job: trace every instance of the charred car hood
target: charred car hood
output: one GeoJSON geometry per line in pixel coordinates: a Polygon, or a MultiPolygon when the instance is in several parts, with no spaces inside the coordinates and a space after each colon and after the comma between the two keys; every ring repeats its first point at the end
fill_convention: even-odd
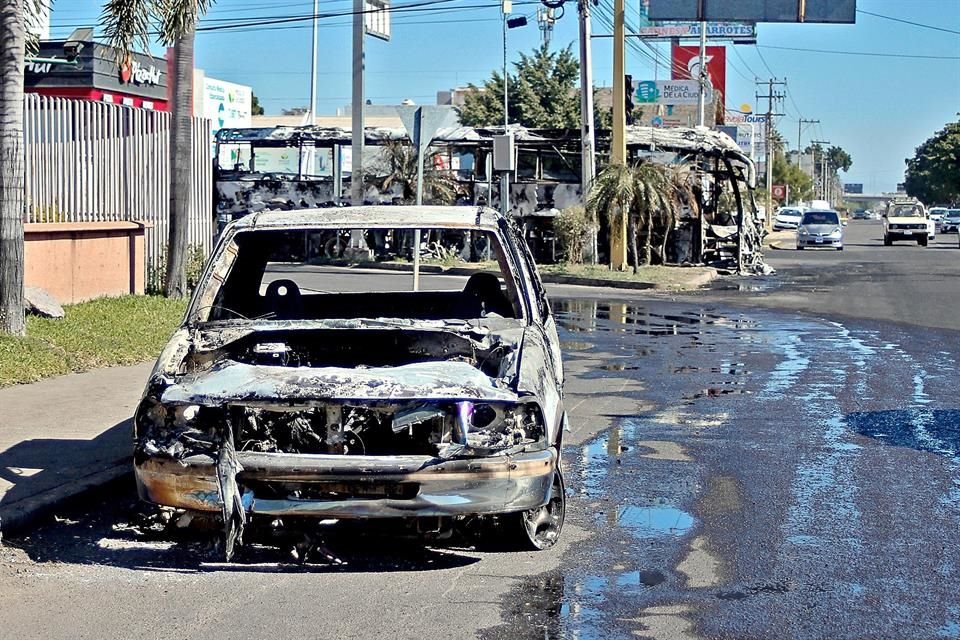
{"type": "Polygon", "coordinates": [[[207,370],[185,375],[162,392],[162,402],[207,405],[241,402],[287,403],[320,400],[418,400],[422,399],[516,401],[518,396],[502,382],[488,376],[469,363],[456,361],[422,362],[393,367],[350,368],[330,367],[281,367],[224,361],[207,370]]]}

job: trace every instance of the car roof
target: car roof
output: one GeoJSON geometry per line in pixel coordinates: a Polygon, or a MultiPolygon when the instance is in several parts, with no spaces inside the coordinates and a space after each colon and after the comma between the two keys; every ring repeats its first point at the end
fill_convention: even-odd
{"type": "Polygon", "coordinates": [[[415,206],[373,205],[369,206],[319,208],[284,211],[265,211],[247,215],[233,223],[234,231],[249,230],[295,228],[351,228],[436,227],[496,229],[503,218],[499,212],[488,207],[466,206],[415,206]]]}

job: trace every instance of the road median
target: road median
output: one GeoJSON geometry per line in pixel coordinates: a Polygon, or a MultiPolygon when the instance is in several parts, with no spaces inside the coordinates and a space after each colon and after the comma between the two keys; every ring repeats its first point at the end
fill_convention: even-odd
{"type": "MultiPolygon", "coordinates": [[[[712,267],[682,266],[641,266],[635,275],[632,268],[625,271],[614,271],[603,265],[537,265],[544,283],[640,290],[692,290],[705,286],[718,277],[718,271],[712,267]]],[[[420,272],[426,274],[469,276],[479,271],[500,272],[495,265],[481,265],[474,267],[434,264],[421,264],[420,272]]],[[[382,262],[356,265],[361,268],[380,269],[412,273],[413,265],[407,262],[382,262]]]]}

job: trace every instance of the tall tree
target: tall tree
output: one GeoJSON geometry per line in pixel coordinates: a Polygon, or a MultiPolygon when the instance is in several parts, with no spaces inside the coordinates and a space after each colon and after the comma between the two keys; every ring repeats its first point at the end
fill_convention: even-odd
{"type": "Polygon", "coordinates": [[[25,331],[23,290],[24,282],[24,247],[23,224],[24,202],[23,95],[23,83],[25,48],[25,14],[23,0],[0,0],[0,332],[21,336],[25,331]]]}
{"type": "Polygon", "coordinates": [[[265,112],[263,107],[260,103],[259,99],[255,94],[251,94],[251,115],[264,115],[265,112]]]}
{"type": "Polygon", "coordinates": [[[841,170],[847,172],[853,164],[852,157],[845,150],[838,146],[832,146],[827,150],[826,155],[829,167],[830,167],[835,171],[841,170]]]}
{"type": "Polygon", "coordinates": [[[173,47],[174,66],[172,112],[172,124],[170,133],[171,173],[170,196],[170,216],[165,293],[168,297],[182,297],[187,294],[186,261],[190,202],[193,190],[192,174],[190,165],[193,147],[192,132],[193,100],[193,56],[194,34],[197,21],[210,7],[215,0],[107,0],[102,17],[105,34],[120,56],[127,57],[136,44],[149,51],[152,24],[158,24],[160,42],[173,47]]]}
{"type": "Polygon", "coordinates": [[[960,121],[947,125],[917,148],[914,156],[906,161],[905,185],[907,193],[928,204],[941,204],[960,205],[960,121]]]}
{"type": "MultiPolygon", "coordinates": [[[[521,54],[519,62],[514,63],[515,73],[508,76],[509,99],[508,103],[510,122],[528,127],[541,128],[578,128],[580,124],[579,114],[580,104],[577,86],[579,79],[579,63],[569,47],[557,52],[552,52],[544,45],[534,50],[531,55],[521,54]]],[[[503,124],[503,95],[504,79],[501,72],[495,70],[481,88],[472,84],[460,112],[461,122],[467,126],[495,126],[503,124]]]]}

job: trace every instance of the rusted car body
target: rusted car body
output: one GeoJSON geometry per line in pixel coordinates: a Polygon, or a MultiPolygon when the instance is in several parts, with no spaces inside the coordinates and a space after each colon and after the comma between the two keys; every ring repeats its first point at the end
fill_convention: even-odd
{"type": "Polygon", "coordinates": [[[562,526],[564,501],[559,451],[566,418],[562,400],[563,373],[556,326],[528,249],[507,221],[493,210],[468,207],[399,207],[387,206],[257,213],[233,222],[223,233],[200,280],[185,317],[158,359],[135,417],[135,474],[141,499],[190,511],[219,513],[223,519],[229,554],[250,517],[312,516],[327,519],[447,517],[506,514],[516,522],[511,534],[534,549],[552,547],[562,526]],[[430,290],[410,290],[414,274],[383,270],[378,263],[318,265],[310,252],[311,237],[346,228],[359,235],[383,232],[393,239],[418,228],[483,236],[501,275],[478,271],[459,289],[437,276],[430,290]]]}

